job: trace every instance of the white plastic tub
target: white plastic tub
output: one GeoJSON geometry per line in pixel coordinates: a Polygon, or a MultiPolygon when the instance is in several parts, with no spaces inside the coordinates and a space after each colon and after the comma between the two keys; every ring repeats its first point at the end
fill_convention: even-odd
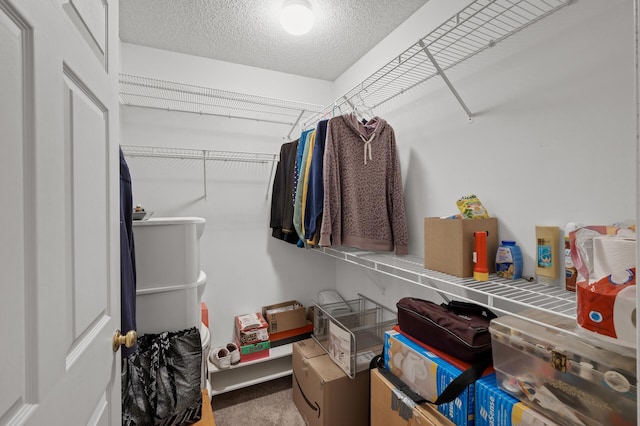
{"type": "Polygon", "coordinates": [[[188,284],[137,289],[136,304],[137,331],[139,335],[150,333],[159,333],[165,331],[177,331],[193,327],[200,327],[201,321],[201,299],[206,283],[206,274],[200,270],[198,281],[188,284]]]}
{"type": "Polygon", "coordinates": [[[137,289],[153,289],[165,286],[176,286],[194,284],[199,278],[200,268],[199,255],[199,240],[203,233],[206,222],[204,218],[192,217],[152,218],[146,220],[133,222],[137,285],[137,289]]]}

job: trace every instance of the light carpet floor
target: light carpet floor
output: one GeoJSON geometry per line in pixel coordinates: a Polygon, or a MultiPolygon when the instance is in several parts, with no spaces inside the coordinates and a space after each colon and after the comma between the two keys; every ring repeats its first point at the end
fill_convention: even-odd
{"type": "Polygon", "coordinates": [[[273,426],[302,426],[306,425],[292,399],[292,375],[237,390],[212,396],[211,402],[216,426],[235,426],[250,425],[273,426]]]}

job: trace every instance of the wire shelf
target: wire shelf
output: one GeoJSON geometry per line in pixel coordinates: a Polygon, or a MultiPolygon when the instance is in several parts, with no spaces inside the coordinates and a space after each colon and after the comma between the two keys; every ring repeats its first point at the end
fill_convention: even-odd
{"type": "Polygon", "coordinates": [[[163,158],[190,160],[201,160],[203,168],[203,198],[207,200],[207,184],[206,161],[213,161],[247,162],[252,163],[270,163],[270,170],[265,199],[268,199],[269,194],[276,164],[279,160],[279,154],[272,154],[248,152],[242,152],[211,150],[204,150],[180,148],[145,146],[121,145],[120,147],[124,155],[128,157],[163,158]]]}
{"type": "Polygon", "coordinates": [[[389,101],[411,90],[434,77],[448,70],[519,31],[569,4],[573,0],[476,0],[468,6],[390,61],[381,68],[305,122],[304,126],[312,125],[323,115],[331,112],[355,109],[367,110],[377,108],[389,101]]]}
{"type": "Polygon", "coordinates": [[[124,154],[131,157],[175,158],[180,159],[212,160],[263,163],[278,162],[278,155],[261,153],[208,150],[189,149],[146,146],[140,146],[122,145],[121,148],[124,154]]]}
{"type": "Polygon", "coordinates": [[[120,74],[120,101],[122,105],[218,116],[223,117],[244,119],[295,126],[299,121],[318,113],[322,109],[322,105],[252,95],[181,83],[127,74],[120,74]]]}
{"type": "Polygon", "coordinates": [[[416,256],[398,256],[388,253],[359,251],[348,247],[332,248],[324,247],[313,250],[341,260],[436,291],[442,295],[483,304],[499,312],[517,315],[521,311],[531,308],[554,315],[575,320],[576,316],[576,294],[556,287],[551,287],[521,279],[517,280],[506,280],[491,274],[490,281],[477,281],[471,278],[461,278],[424,268],[424,259],[416,256]]]}

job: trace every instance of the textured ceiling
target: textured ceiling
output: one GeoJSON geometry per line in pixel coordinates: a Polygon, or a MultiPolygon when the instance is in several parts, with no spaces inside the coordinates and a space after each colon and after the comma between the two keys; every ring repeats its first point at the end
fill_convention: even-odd
{"type": "Polygon", "coordinates": [[[120,38],[124,42],[299,75],[333,81],[429,0],[311,0],[316,17],[315,25],[310,32],[302,36],[291,36],[279,26],[278,12],[283,0],[120,0],[120,38]]]}

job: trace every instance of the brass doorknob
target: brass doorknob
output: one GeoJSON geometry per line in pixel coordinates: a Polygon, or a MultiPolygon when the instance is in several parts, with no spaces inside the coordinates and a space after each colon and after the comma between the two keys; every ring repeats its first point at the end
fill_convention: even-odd
{"type": "Polygon", "coordinates": [[[120,346],[124,344],[128,349],[134,346],[137,340],[137,334],[135,330],[130,330],[123,336],[118,328],[114,334],[112,342],[112,346],[114,353],[118,350],[120,346]]]}

